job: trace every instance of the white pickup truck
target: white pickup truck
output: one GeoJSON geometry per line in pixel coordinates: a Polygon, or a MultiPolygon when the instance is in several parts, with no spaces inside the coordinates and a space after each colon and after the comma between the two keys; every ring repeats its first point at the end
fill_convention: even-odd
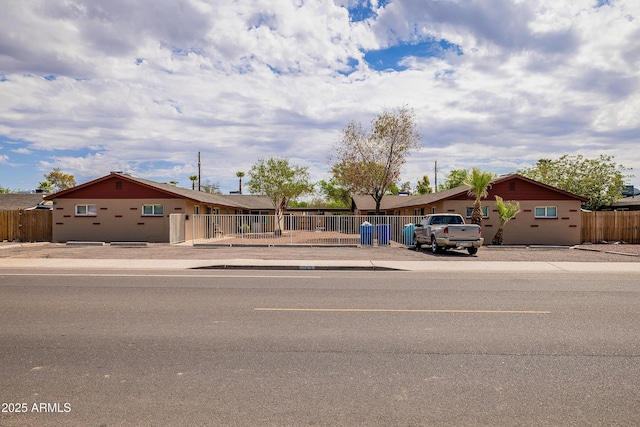
{"type": "Polygon", "coordinates": [[[416,250],[421,249],[422,245],[430,245],[431,250],[435,253],[439,253],[449,248],[456,249],[466,249],[470,255],[474,255],[483,244],[484,240],[481,236],[481,227],[477,225],[465,224],[463,217],[457,214],[431,214],[423,218],[419,224],[416,224],[413,239],[416,250]]]}

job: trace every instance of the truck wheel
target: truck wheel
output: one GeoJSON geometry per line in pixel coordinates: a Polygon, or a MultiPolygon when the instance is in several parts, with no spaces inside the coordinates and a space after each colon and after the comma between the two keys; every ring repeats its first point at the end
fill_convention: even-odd
{"type": "Polygon", "coordinates": [[[415,248],[416,251],[421,250],[421,246],[422,246],[421,242],[419,242],[416,235],[414,233],[413,240],[413,241],[415,248]]]}
{"type": "Polygon", "coordinates": [[[435,237],[432,237],[431,242],[431,249],[433,253],[441,253],[443,248],[441,246],[437,245],[435,237]]]}
{"type": "Polygon", "coordinates": [[[469,247],[468,250],[469,255],[474,255],[478,252],[478,248],[474,247],[469,247]]]}

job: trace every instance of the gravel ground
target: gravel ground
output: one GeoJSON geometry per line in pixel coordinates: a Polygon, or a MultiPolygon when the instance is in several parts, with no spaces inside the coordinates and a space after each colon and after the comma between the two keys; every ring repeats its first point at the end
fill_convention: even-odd
{"type": "Polygon", "coordinates": [[[471,262],[484,261],[533,261],[556,262],[640,262],[640,245],[626,244],[590,244],[571,247],[482,247],[476,256],[470,256],[464,251],[449,251],[445,254],[433,254],[425,250],[419,251],[404,248],[384,247],[363,248],[359,247],[281,247],[233,246],[195,247],[188,245],[151,244],[141,247],[113,246],[80,246],[50,243],[22,243],[0,242],[0,266],[3,258],[49,258],[72,259],[256,259],[274,260],[279,259],[297,259],[336,260],[334,259],[369,260],[427,261],[467,260],[471,262]]]}

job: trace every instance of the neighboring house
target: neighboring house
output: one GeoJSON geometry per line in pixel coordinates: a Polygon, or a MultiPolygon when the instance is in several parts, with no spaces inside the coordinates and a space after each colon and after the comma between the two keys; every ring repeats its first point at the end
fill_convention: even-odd
{"type": "MultiPolygon", "coordinates": [[[[482,200],[483,209],[485,216],[482,222],[482,234],[487,244],[491,242],[499,226],[499,220],[495,200],[496,194],[506,201],[519,201],[521,212],[505,226],[504,244],[551,245],[572,245],[580,243],[581,202],[588,201],[584,198],[516,174],[499,177],[492,182],[488,197],[482,200]]],[[[383,196],[381,208],[386,215],[424,215],[432,213],[458,213],[470,220],[474,202],[474,198],[468,195],[469,186],[461,186],[450,190],[419,196],[383,196]]],[[[354,214],[375,214],[375,202],[371,196],[358,196],[354,199],[354,214]]]]}
{"type": "Polygon", "coordinates": [[[610,208],[604,209],[602,210],[616,210],[621,211],[625,210],[632,211],[636,211],[640,210],[640,195],[635,195],[637,196],[632,196],[623,198],[612,204],[610,208]]]}
{"type": "Polygon", "coordinates": [[[16,210],[21,209],[25,210],[36,209],[51,209],[51,204],[46,204],[43,198],[48,194],[42,193],[32,193],[28,194],[14,193],[0,193],[0,210],[16,210]]]}
{"type": "Polygon", "coordinates": [[[623,198],[619,200],[607,207],[600,209],[606,211],[636,211],[640,210],[640,190],[636,189],[633,185],[628,185],[624,187],[622,192],[623,198]]]}
{"type": "Polygon", "coordinates": [[[127,241],[170,242],[170,214],[182,214],[186,220],[185,239],[189,240],[191,236],[190,217],[194,214],[274,214],[275,210],[268,198],[262,196],[244,195],[215,195],[134,177],[120,172],[113,172],[108,175],[63,191],[48,196],[44,199],[53,201],[53,242],[85,241],[122,242],[127,241]]]}

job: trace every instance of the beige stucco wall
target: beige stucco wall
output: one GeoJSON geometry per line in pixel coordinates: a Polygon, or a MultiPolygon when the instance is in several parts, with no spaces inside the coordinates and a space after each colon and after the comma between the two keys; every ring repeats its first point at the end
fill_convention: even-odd
{"type": "Polygon", "coordinates": [[[185,214],[185,201],[180,199],[55,199],[53,213],[53,242],[80,241],[100,241],[104,242],[121,241],[169,242],[169,215],[173,213],[185,214]],[[162,204],[164,208],[164,214],[160,216],[142,216],[142,207],[146,204],[162,204]],[[79,204],[95,204],[97,212],[95,216],[75,216],[75,206],[79,204]]]}
{"type": "MultiPolygon", "coordinates": [[[[580,243],[580,201],[521,201],[520,206],[521,212],[512,220],[505,224],[503,245],[574,245],[580,243]],[[535,208],[545,206],[557,206],[557,218],[535,218],[535,208]]],[[[499,227],[499,219],[496,207],[495,201],[483,201],[481,205],[489,207],[489,218],[484,218],[482,222],[482,234],[485,239],[485,244],[490,244],[499,227]]],[[[465,215],[467,206],[473,206],[472,201],[454,201],[445,201],[443,206],[437,208],[437,213],[445,213],[451,211],[465,215]]]]}

